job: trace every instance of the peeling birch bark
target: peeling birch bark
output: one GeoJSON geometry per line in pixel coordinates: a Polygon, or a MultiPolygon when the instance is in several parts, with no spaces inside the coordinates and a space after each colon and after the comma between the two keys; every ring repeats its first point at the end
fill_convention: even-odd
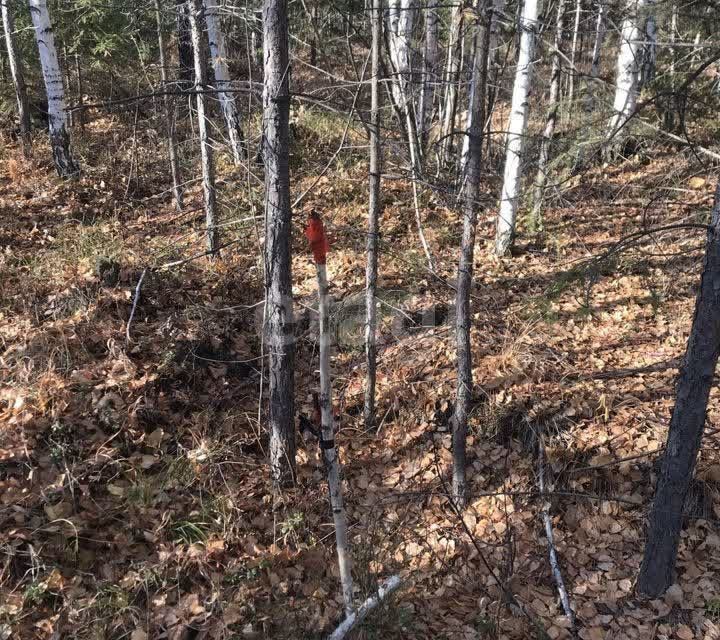
{"type": "Polygon", "coordinates": [[[558,0],[554,49],[552,55],[552,63],[550,87],[548,102],[548,111],[538,162],[538,169],[535,181],[534,191],[533,206],[530,218],[530,231],[534,233],[542,230],[543,225],[542,218],[542,213],[549,158],[558,114],[560,91],[560,85],[562,70],[561,51],[563,35],[563,24],[565,9],[565,0],[558,0]]]}
{"type": "Polygon", "coordinates": [[[75,176],[79,171],[79,166],[72,155],[70,145],[70,138],[67,127],[67,116],[64,92],[63,78],[58,59],[51,22],[46,0],[29,0],[29,6],[39,52],[40,61],[48,100],[49,134],[55,167],[59,176],[65,178],[75,176]]]}
{"type": "Polygon", "coordinates": [[[613,106],[613,114],[610,121],[608,131],[608,143],[610,150],[610,156],[621,144],[620,133],[634,113],[637,104],[640,63],[639,57],[642,44],[642,35],[638,22],[638,11],[645,4],[645,0],[630,0],[626,8],[625,17],[622,24],[620,47],[617,64],[616,88],[613,106]]]}
{"type": "Polygon", "coordinates": [[[536,31],[538,26],[537,15],[538,8],[537,0],[525,0],[520,21],[521,36],[519,54],[514,84],[507,138],[504,177],[496,229],[495,248],[496,255],[503,256],[509,252],[515,237],[517,212],[520,196],[521,170],[529,107],[528,98],[531,86],[536,31]]]}
{"type": "Polygon", "coordinates": [[[215,83],[228,132],[230,146],[235,164],[239,165],[246,156],[244,149],[244,135],[242,127],[242,121],[232,89],[232,85],[227,62],[228,56],[225,37],[220,22],[220,12],[217,0],[204,0],[206,21],[210,53],[215,79],[215,83]]]}

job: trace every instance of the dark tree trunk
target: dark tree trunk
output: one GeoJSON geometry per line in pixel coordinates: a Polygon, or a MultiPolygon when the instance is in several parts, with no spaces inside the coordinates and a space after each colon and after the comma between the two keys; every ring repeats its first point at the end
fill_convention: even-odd
{"type": "Polygon", "coordinates": [[[650,518],[644,556],[637,584],[637,591],[652,597],[660,595],[672,584],[683,517],[683,507],[692,478],[703,433],[709,396],[720,351],[720,184],[717,186],[710,230],[707,239],[704,266],[685,358],[676,386],[676,403],[672,414],[666,446],[650,518]]]}
{"type": "Polygon", "coordinates": [[[18,110],[19,127],[25,155],[29,155],[31,144],[31,126],[29,105],[22,63],[18,54],[15,42],[15,30],[13,17],[10,11],[8,0],[0,0],[0,5],[5,36],[6,53],[15,91],[18,110]]]}
{"type": "Polygon", "coordinates": [[[382,207],[381,196],[380,96],[379,84],[380,64],[380,52],[382,33],[382,0],[373,0],[372,23],[372,73],[370,127],[369,212],[367,246],[366,289],[366,345],[367,373],[365,393],[364,414],[366,429],[375,426],[375,397],[377,356],[376,333],[376,289],[377,285],[379,221],[382,207]]]}
{"type": "Polygon", "coordinates": [[[291,210],[289,180],[289,114],[290,110],[287,0],[264,0],[263,13],[265,80],[263,97],[264,121],[263,150],[266,194],[265,235],[266,316],[269,356],[269,411],[271,476],[275,485],[280,486],[293,483],[295,475],[294,385],[294,363],[293,308],[291,266],[291,210]]]}
{"type": "Polygon", "coordinates": [[[175,125],[175,108],[171,98],[167,93],[169,88],[165,52],[165,41],[162,20],[162,9],[161,0],[155,0],[155,5],[158,41],[160,74],[162,88],[165,93],[163,97],[163,103],[166,121],[169,159],[173,186],[173,194],[177,210],[183,210],[183,190],[181,184],[179,161],[177,149],[177,139],[175,125]]]}
{"type": "Polygon", "coordinates": [[[466,449],[467,425],[473,390],[471,343],[470,335],[472,314],[470,298],[473,276],[474,250],[477,223],[478,199],[481,178],[483,137],[485,118],[484,108],[486,97],[489,40],[492,11],[490,0],[484,0],[479,8],[480,22],[475,38],[476,42],[472,73],[475,90],[471,95],[471,124],[467,132],[469,140],[467,171],[464,194],[463,228],[460,254],[456,300],[457,315],[456,324],[458,385],[454,414],[452,419],[453,497],[459,508],[464,507],[466,500],[466,449]]]}
{"type": "Polygon", "coordinates": [[[187,88],[194,78],[194,67],[193,50],[190,26],[189,13],[189,8],[187,0],[176,0],[177,45],[178,47],[178,78],[181,82],[183,88],[187,88]]]}
{"type": "Polygon", "coordinates": [[[208,54],[207,43],[203,27],[204,9],[202,0],[190,0],[189,14],[194,60],[198,131],[200,140],[204,203],[206,219],[208,250],[214,256],[219,250],[219,234],[217,224],[214,151],[210,137],[210,123],[208,115],[208,94],[209,86],[206,65],[208,54]]]}
{"type": "Polygon", "coordinates": [[[428,136],[431,125],[436,82],[437,82],[437,66],[440,55],[439,46],[439,27],[438,0],[429,0],[425,9],[425,41],[423,59],[424,65],[418,119],[418,127],[420,131],[421,150],[424,152],[427,145],[428,136]]]}

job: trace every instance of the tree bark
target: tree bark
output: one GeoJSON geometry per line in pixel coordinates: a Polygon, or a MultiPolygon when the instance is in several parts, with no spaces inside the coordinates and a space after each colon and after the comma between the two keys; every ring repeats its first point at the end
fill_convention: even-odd
{"type": "Polygon", "coordinates": [[[409,149],[413,200],[419,237],[430,270],[434,270],[433,259],[423,230],[418,191],[418,182],[421,170],[422,160],[417,128],[417,123],[414,111],[414,100],[411,92],[412,84],[411,44],[413,22],[416,11],[414,5],[416,0],[390,0],[388,13],[390,56],[395,76],[392,88],[394,100],[404,118],[405,131],[409,149]]]}
{"type": "Polygon", "coordinates": [[[83,130],[87,119],[86,118],[85,109],[83,108],[84,100],[84,84],[81,65],[80,62],[80,56],[75,52],[74,57],[76,77],[77,95],[77,103],[78,107],[77,114],[77,122],[83,130]]]}
{"type": "Polygon", "coordinates": [[[608,131],[608,148],[611,157],[621,145],[620,133],[634,113],[637,104],[640,63],[640,52],[642,44],[642,34],[638,24],[638,11],[645,4],[645,0],[630,0],[626,8],[626,13],[622,24],[620,48],[617,64],[616,88],[613,106],[613,114],[610,121],[608,131]]]}
{"type": "Polygon", "coordinates": [[[439,58],[439,29],[438,0],[429,0],[425,12],[425,39],[423,59],[424,69],[418,119],[420,134],[420,142],[423,152],[426,147],[429,132],[432,122],[433,105],[435,93],[436,75],[439,58]]]}
{"type": "Polygon", "coordinates": [[[204,201],[206,220],[208,251],[215,256],[219,250],[219,233],[217,223],[217,215],[214,154],[209,131],[210,124],[207,109],[208,93],[209,89],[206,66],[207,55],[206,43],[204,39],[203,20],[204,9],[202,0],[190,0],[189,18],[193,48],[198,130],[200,141],[204,201]]]}
{"type": "Polygon", "coordinates": [[[685,357],[676,388],[676,401],[670,423],[668,437],[649,522],[646,546],[637,584],[638,592],[656,598],[672,584],[683,518],[683,507],[693,474],[705,424],[708,400],[720,352],[720,230],[720,184],[718,184],[706,246],[704,265],[685,357]]]}
{"type": "Polygon", "coordinates": [[[162,21],[161,0],[155,0],[156,19],[158,36],[159,59],[161,83],[164,92],[163,103],[166,121],[168,150],[172,181],[173,185],[172,190],[177,211],[183,210],[183,190],[181,185],[180,170],[177,149],[177,142],[174,107],[171,102],[171,97],[167,94],[169,90],[167,68],[165,54],[165,42],[162,21]]]}
{"type": "Polygon", "coordinates": [[[528,114],[528,96],[530,91],[537,24],[537,0],[525,0],[520,22],[522,34],[514,84],[506,147],[506,157],[503,184],[495,238],[495,253],[499,256],[505,255],[511,248],[516,230],[516,218],[520,195],[521,169],[528,114]]]}
{"type": "Polygon", "coordinates": [[[548,164],[558,113],[562,67],[561,56],[563,33],[563,24],[566,0],[558,0],[554,49],[552,56],[552,64],[550,88],[548,103],[548,111],[538,162],[538,169],[535,182],[535,189],[533,207],[530,218],[530,229],[532,233],[542,230],[542,212],[548,164]]]}
{"type": "Polygon", "coordinates": [[[416,13],[415,0],[390,0],[388,13],[389,31],[390,56],[395,76],[392,85],[393,96],[404,117],[411,161],[414,171],[419,171],[421,160],[421,156],[418,138],[418,129],[414,109],[414,101],[412,95],[413,78],[412,73],[411,42],[414,18],[416,13]]]}
{"type": "Polygon", "coordinates": [[[242,127],[242,119],[234,96],[227,62],[228,58],[225,36],[221,28],[219,8],[217,0],[204,0],[206,21],[211,59],[214,72],[216,88],[221,105],[227,128],[233,158],[236,165],[241,164],[246,155],[244,148],[244,135],[242,127]]]}
{"type": "Polygon", "coordinates": [[[605,23],[606,0],[599,0],[598,5],[598,10],[596,22],[594,45],[593,46],[590,75],[591,80],[588,84],[588,97],[586,105],[586,113],[592,113],[595,108],[595,84],[594,80],[598,78],[599,74],[602,48],[606,30],[605,23]]]}
{"type": "Polygon", "coordinates": [[[467,173],[464,188],[463,227],[458,273],[456,300],[456,326],[458,382],[457,395],[452,422],[453,479],[452,484],[453,498],[459,508],[464,508],[466,501],[466,446],[468,417],[473,393],[471,338],[470,333],[472,321],[470,298],[473,276],[474,252],[482,163],[482,156],[490,28],[492,16],[492,6],[489,0],[482,0],[479,10],[480,25],[476,35],[476,44],[472,70],[472,79],[475,89],[470,96],[469,111],[473,114],[467,132],[469,143],[467,173]]]}
{"type": "Polygon", "coordinates": [[[575,89],[575,80],[577,75],[576,66],[576,61],[578,46],[578,41],[580,29],[580,23],[582,8],[582,0],[576,0],[572,40],[570,55],[570,63],[566,113],[567,121],[569,121],[572,115],[575,89]]]}
{"type": "Polygon", "coordinates": [[[371,101],[370,124],[369,203],[366,278],[366,316],[365,339],[367,370],[364,407],[365,426],[369,429],[376,426],[375,405],[376,370],[377,362],[376,326],[376,292],[377,286],[379,223],[382,210],[381,191],[382,154],[380,138],[380,115],[381,99],[379,87],[380,63],[380,53],[383,13],[382,0],[373,0],[372,21],[372,62],[371,101]]]}
{"type": "Polygon", "coordinates": [[[655,6],[655,0],[646,0],[647,14],[645,19],[644,38],[642,53],[642,59],[641,74],[638,91],[641,91],[643,86],[647,83],[652,81],[655,77],[657,53],[657,27],[654,14],[655,6]]]}
{"type": "Polygon", "coordinates": [[[289,171],[289,110],[290,112],[287,0],[263,0],[263,33],[265,76],[263,97],[264,121],[263,149],[266,196],[265,229],[266,322],[269,341],[269,411],[271,476],[276,487],[295,482],[294,375],[293,307],[291,265],[291,213],[289,171]]]}
{"type": "Polygon", "coordinates": [[[193,82],[194,62],[193,48],[189,18],[189,0],[175,0],[176,4],[176,22],[177,36],[178,58],[178,78],[183,89],[187,89],[191,82],[193,82]]]}
{"type": "Polygon", "coordinates": [[[670,79],[671,96],[665,109],[664,118],[664,127],[668,132],[673,132],[675,128],[675,115],[678,110],[678,96],[675,95],[676,87],[676,74],[677,56],[675,44],[677,39],[678,31],[677,25],[678,19],[678,4],[673,2],[671,10],[671,18],[669,39],[670,45],[670,56],[671,56],[669,73],[670,79]]]}
{"type": "Polygon", "coordinates": [[[353,614],[353,584],[351,570],[351,559],[348,540],[347,517],[343,502],[340,461],[334,440],[334,421],[332,407],[332,383],[330,371],[330,343],[328,289],[326,264],[316,263],[319,297],[320,339],[320,398],[322,437],[321,446],[328,480],[331,508],[333,513],[340,578],[346,616],[353,614]]]}
{"type": "Polygon", "coordinates": [[[34,28],[48,101],[49,133],[54,162],[58,175],[64,178],[76,175],[79,171],[79,166],[72,155],[70,147],[70,138],[67,127],[67,117],[62,73],[60,69],[54,37],[46,0],[29,0],[30,11],[34,28]]]}
{"type": "Polygon", "coordinates": [[[22,141],[24,155],[29,156],[31,148],[31,123],[26,84],[25,83],[22,62],[18,54],[15,42],[14,21],[9,6],[9,0],[0,0],[8,63],[17,101],[20,136],[22,141]]]}
{"type": "Polygon", "coordinates": [[[463,4],[459,2],[453,10],[448,40],[446,68],[444,78],[444,84],[445,90],[441,132],[440,153],[441,160],[446,164],[450,162],[453,146],[453,131],[455,123],[457,104],[457,83],[459,79],[460,64],[459,59],[463,18],[463,4]]]}

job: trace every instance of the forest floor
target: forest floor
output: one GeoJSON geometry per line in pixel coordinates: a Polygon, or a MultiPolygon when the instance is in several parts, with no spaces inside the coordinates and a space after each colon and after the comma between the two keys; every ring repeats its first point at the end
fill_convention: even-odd
{"type": "MultiPolygon", "coordinates": [[[[597,167],[566,182],[550,198],[543,238],[519,237],[517,256],[500,260],[490,256],[496,183],[487,184],[489,209],[481,214],[475,265],[473,352],[477,396],[468,443],[469,506],[460,521],[445,497],[450,465],[448,417],[455,393],[452,293],[461,224],[451,195],[423,190],[421,214],[439,278],[428,272],[418,239],[407,181],[386,179],[380,278],[382,323],[378,394],[379,433],[367,433],[362,426],[364,254],[367,192],[364,148],[342,157],[294,210],[294,281],[298,321],[297,410],[310,416],[318,384],[314,269],[301,233],[310,207],[320,209],[333,235],[328,265],[338,338],[333,364],[335,400],[359,600],[372,591],[378,580],[398,571],[403,588],[355,634],[354,638],[569,638],[549,564],[541,510],[550,509],[560,561],[583,639],[720,638],[720,430],[720,400],[714,390],[680,549],[677,582],[662,599],[646,601],[633,594],[656,472],[673,404],[673,385],[691,321],[704,244],[701,229],[679,229],[643,238],[628,250],[598,261],[619,239],[648,226],[707,221],[712,204],[714,178],[677,150],[659,148],[615,166],[597,167]],[[538,441],[545,446],[551,495],[538,495],[538,441]],[[536,622],[508,603],[497,581],[505,584],[536,622]]],[[[248,177],[221,162],[225,249],[220,260],[198,259],[166,268],[161,266],[203,252],[201,196],[197,182],[188,187],[186,213],[176,213],[168,199],[161,142],[145,133],[132,145],[114,121],[99,119],[88,126],[78,146],[85,172],[75,183],[56,180],[43,143],[31,162],[8,144],[0,170],[0,638],[309,638],[319,638],[338,622],[342,610],[327,491],[315,442],[299,442],[297,487],[273,498],[268,476],[266,431],[258,407],[262,377],[260,325],[263,291],[258,239],[262,201],[235,196],[248,177]],[[146,267],[136,314],[126,334],[137,282],[146,267]]],[[[299,125],[297,145],[327,159],[338,145],[340,128],[299,125]]],[[[292,188],[298,195],[318,177],[308,171],[292,188]]]]}

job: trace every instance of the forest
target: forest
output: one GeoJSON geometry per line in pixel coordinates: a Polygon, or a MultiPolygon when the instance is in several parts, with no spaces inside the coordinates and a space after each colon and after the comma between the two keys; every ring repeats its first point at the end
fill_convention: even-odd
{"type": "Polygon", "coordinates": [[[0,39],[0,640],[184,640],[575,639],[720,640],[720,404],[716,371],[720,348],[720,7],[716,0],[0,0],[3,33],[0,39]]]}

